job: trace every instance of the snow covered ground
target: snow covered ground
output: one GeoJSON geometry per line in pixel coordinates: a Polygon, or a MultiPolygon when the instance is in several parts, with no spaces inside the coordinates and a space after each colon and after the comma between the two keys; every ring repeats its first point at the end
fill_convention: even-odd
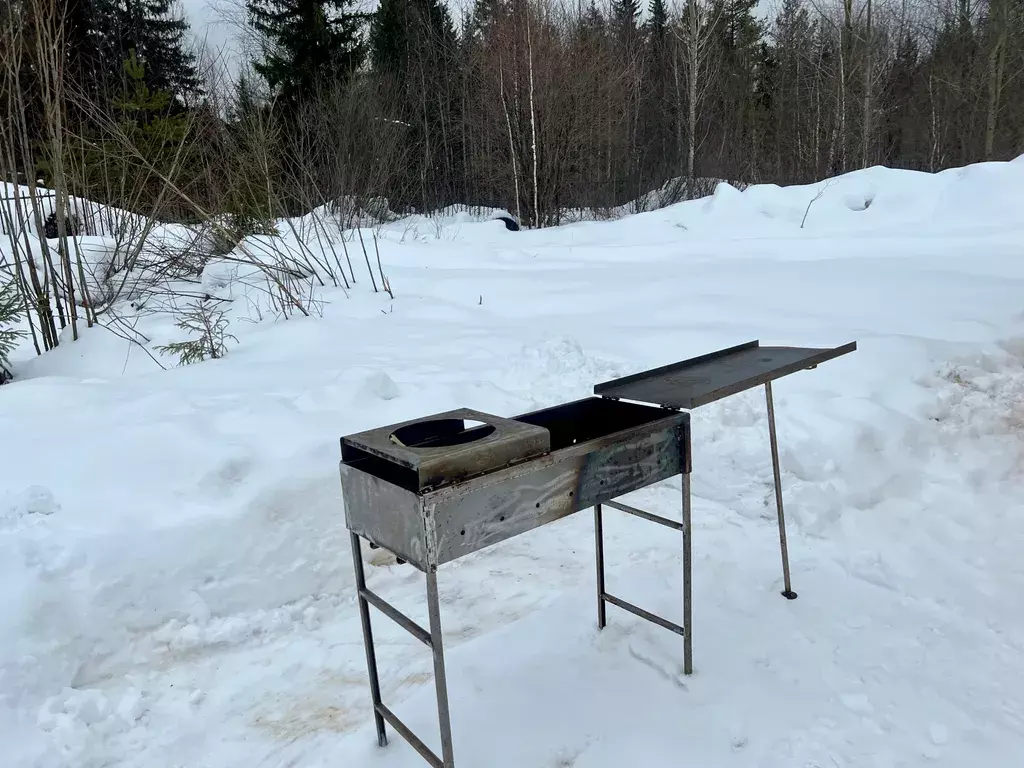
{"type": "MultiPolygon", "coordinates": [[[[5,767],[405,768],[424,764],[396,734],[387,750],[376,747],[337,471],[340,435],[464,405],[505,416],[587,395],[595,382],[743,342],[829,346],[857,340],[858,352],[777,382],[775,393],[796,602],[783,600],[763,392],[749,391],[694,412],[694,676],[683,677],[681,639],[611,607],[606,631],[595,628],[592,516],[582,513],[441,568],[440,585],[457,765],[467,768],[619,768],[624,765],[725,767],[1016,766],[1024,749],[1024,160],[926,175],[875,168],[809,188],[754,187],[615,221],[512,234],[498,222],[405,220],[382,230],[381,257],[397,296],[373,294],[364,271],[353,291],[323,290],[323,316],[253,323],[237,301],[230,330],[238,339],[225,359],[162,372],[141,350],[99,328],[37,360],[23,350],[14,383],[0,389],[0,749],[5,767]]],[[[673,619],[680,616],[679,541],[670,531],[606,513],[608,589],[673,619]]],[[[384,699],[434,749],[439,747],[429,654],[416,640],[374,613],[384,699]]],[[[369,584],[417,620],[426,621],[421,574],[367,549],[369,584]]],[[[679,478],[634,495],[635,504],[675,517],[679,503],[679,478]]],[[[181,337],[167,316],[133,318],[156,346],[181,337]]]]}

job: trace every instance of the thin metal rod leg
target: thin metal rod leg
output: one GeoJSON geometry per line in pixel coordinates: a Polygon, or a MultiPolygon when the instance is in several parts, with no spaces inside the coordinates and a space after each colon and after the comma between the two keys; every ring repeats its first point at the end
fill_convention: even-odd
{"type": "Polygon", "coordinates": [[[692,639],[693,635],[692,612],[692,587],[691,576],[692,570],[691,537],[691,475],[688,471],[682,474],[682,509],[683,541],[683,613],[684,641],[684,674],[691,675],[693,670],[692,655],[692,639]]]}
{"type": "Polygon", "coordinates": [[[366,589],[365,575],[361,552],[359,535],[350,531],[350,542],[355,572],[358,602],[368,669],[375,722],[379,747],[387,746],[387,738],[385,728],[385,722],[379,711],[382,701],[368,603],[362,595],[366,589]]]}
{"type": "Polygon", "coordinates": [[[439,597],[436,572],[428,571],[426,575],[428,611],[433,655],[434,673],[438,708],[443,764],[444,768],[454,768],[453,744],[444,660],[440,615],[439,597]]]}
{"type": "Polygon", "coordinates": [[[604,599],[605,591],[605,575],[602,506],[598,503],[594,508],[596,563],[597,585],[597,600],[598,630],[604,629],[606,625],[606,604],[604,599]]]}
{"type": "Polygon", "coordinates": [[[786,530],[782,494],[781,478],[772,390],[771,382],[766,382],[765,386],[770,440],[773,468],[775,492],[784,580],[784,587],[783,596],[791,600],[797,598],[797,594],[792,591],[789,563],[786,530]]]}

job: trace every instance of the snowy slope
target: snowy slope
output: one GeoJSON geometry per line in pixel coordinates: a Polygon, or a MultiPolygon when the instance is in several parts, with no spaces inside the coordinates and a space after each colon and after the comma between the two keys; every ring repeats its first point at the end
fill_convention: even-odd
{"type": "MultiPolygon", "coordinates": [[[[713,197],[617,221],[511,234],[498,222],[406,220],[382,230],[381,256],[397,297],[373,294],[363,271],[352,291],[323,290],[323,316],[253,323],[239,300],[230,331],[240,338],[226,359],[161,372],[145,354],[99,328],[41,358],[21,357],[15,382],[0,391],[0,752],[18,768],[333,766],[401,768],[423,764],[396,735],[386,751],[376,748],[337,474],[340,435],[463,405],[506,416],[588,394],[597,381],[757,338],[766,344],[835,345],[856,339],[858,352],[778,382],[775,392],[796,602],[778,596],[781,583],[763,394],[747,392],[694,412],[694,676],[683,677],[680,638],[611,608],[605,632],[594,629],[592,516],[585,512],[444,567],[440,581],[457,765],[489,768],[663,766],[1015,766],[1024,752],[1024,535],[1021,438],[1024,421],[1024,160],[928,175],[874,168],[809,188],[720,188],[713,197]]],[[[680,599],[678,539],[668,531],[606,514],[609,590],[677,619],[680,599]]],[[[429,655],[414,639],[375,614],[385,701],[436,749],[438,745],[429,655]]],[[[368,549],[370,586],[425,622],[422,577],[368,549]]],[[[634,495],[638,506],[678,515],[679,478],[634,495]]],[[[178,334],[166,316],[143,315],[137,327],[159,345],[178,334]]]]}

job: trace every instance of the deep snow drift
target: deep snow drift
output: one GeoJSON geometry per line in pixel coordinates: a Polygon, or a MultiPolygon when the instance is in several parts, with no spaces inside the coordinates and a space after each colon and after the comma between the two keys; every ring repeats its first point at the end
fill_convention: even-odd
{"type": "MultiPolygon", "coordinates": [[[[14,383],[0,390],[0,749],[5,767],[406,767],[424,764],[396,734],[386,751],[376,747],[337,473],[339,436],[464,405],[505,416],[587,395],[598,381],[757,338],[765,344],[835,345],[856,339],[859,351],[776,384],[775,395],[796,602],[782,598],[763,392],[755,389],[694,412],[694,676],[683,677],[680,638],[610,607],[608,629],[595,628],[592,517],[584,512],[443,568],[439,573],[457,766],[490,768],[664,766],[1014,766],[1024,752],[1024,464],[1024,161],[926,175],[875,168],[812,187],[719,188],[714,197],[616,221],[511,233],[499,222],[406,220],[381,229],[381,256],[396,299],[371,291],[365,271],[351,292],[322,289],[323,316],[253,323],[248,302],[233,302],[231,332],[239,338],[225,359],[162,372],[141,350],[99,328],[37,360],[22,350],[14,383]]],[[[677,620],[680,612],[679,543],[671,531],[606,513],[609,590],[677,620]]],[[[429,654],[412,637],[374,613],[384,698],[434,749],[438,747],[429,654]]],[[[423,622],[423,577],[378,551],[365,550],[371,587],[423,622]]],[[[679,478],[634,495],[638,506],[678,516],[679,478]]],[[[166,314],[133,318],[155,346],[181,337],[166,314]]],[[[238,295],[238,287],[212,264],[207,275],[222,296],[238,295]]]]}

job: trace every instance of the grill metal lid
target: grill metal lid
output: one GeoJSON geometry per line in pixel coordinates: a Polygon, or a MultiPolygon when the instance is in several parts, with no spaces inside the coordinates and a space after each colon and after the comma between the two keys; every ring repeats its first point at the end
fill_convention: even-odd
{"type": "Polygon", "coordinates": [[[546,453],[550,450],[550,433],[545,428],[469,409],[463,408],[342,437],[342,460],[354,464],[375,459],[405,470],[416,489],[439,486],[465,477],[495,470],[514,462],[546,453]]]}

